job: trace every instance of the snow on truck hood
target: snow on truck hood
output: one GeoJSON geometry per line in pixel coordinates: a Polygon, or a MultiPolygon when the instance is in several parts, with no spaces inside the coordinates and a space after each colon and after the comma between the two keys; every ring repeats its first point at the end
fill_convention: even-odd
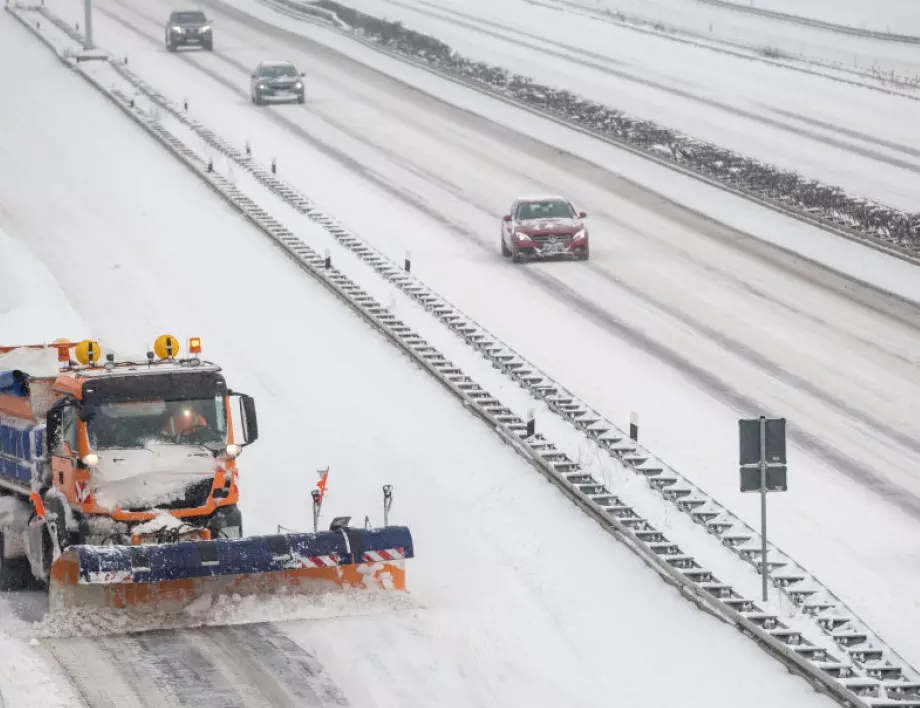
{"type": "Polygon", "coordinates": [[[160,445],[152,444],[143,449],[106,450],[97,452],[100,461],[93,470],[90,485],[97,504],[106,508],[151,506],[168,503],[182,497],[184,490],[191,484],[213,477],[217,468],[216,460],[208,451],[198,445],[160,445]]]}

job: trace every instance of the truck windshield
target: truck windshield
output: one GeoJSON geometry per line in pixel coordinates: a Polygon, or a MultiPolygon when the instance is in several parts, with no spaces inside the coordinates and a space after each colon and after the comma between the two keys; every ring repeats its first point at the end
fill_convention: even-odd
{"type": "Polygon", "coordinates": [[[227,424],[223,395],[204,398],[165,399],[125,402],[107,402],[97,405],[87,426],[91,447],[96,450],[144,447],[151,444],[201,444],[226,442],[227,424]]]}

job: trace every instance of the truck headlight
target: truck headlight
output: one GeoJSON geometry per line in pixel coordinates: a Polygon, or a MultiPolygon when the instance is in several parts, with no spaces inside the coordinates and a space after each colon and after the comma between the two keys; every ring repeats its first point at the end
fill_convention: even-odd
{"type": "Polygon", "coordinates": [[[233,458],[239,456],[242,450],[241,446],[237,444],[228,444],[225,449],[226,457],[233,458]]]}
{"type": "Polygon", "coordinates": [[[97,465],[99,461],[98,455],[94,453],[88,453],[81,458],[81,462],[88,467],[93,467],[97,465]]]}

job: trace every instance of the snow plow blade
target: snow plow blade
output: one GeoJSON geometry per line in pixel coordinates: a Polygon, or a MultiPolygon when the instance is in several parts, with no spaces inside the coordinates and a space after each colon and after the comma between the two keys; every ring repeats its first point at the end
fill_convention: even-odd
{"type": "Polygon", "coordinates": [[[320,594],[340,591],[344,588],[393,590],[406,590],[404,561],[414,556],[411,533],[407,527],[389,526],[376,529],[345,528],[335,531],[273,535],[156,545],[122,546],[70,546],[52,564],[49,586],[51,612],[86,607],[140,610],[149,609],[158,613],[179,612],[198,597],[223,595],[320,594]]]}

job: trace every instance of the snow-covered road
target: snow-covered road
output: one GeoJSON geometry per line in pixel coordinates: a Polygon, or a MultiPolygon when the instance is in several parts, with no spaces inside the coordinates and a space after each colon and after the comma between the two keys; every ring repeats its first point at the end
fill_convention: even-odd
{"type": "MultiPolygon", "coordinates": [[[[915,209],[920,179],[920,141],[913,127],[920,118],[920,102],[889,95],[776,66],[638,32],[568,11],[533,5],[527,0],[506,0],[497,3],[478,0],[356,0],[350,4],[373,15],[400,21],[409,28],[433,34],[466,56],[505,67],[549,85],[563,87],[594,100],[732,150],[908,211],[915,209]]],[[[237,7],[249,0],[232,0],[237,7]]]]}
{"type": "MultiPolygon", "coordinates": [[[[250,533],[309,526],[309,495],[317,468],[332,465],[326,515],[378,513],[380,484],[395,485],[394,519],[411,525],[419,554],[408,568],[413,607],[380,615],[325,619],[244,630],[200,630],[98,641],[54,642],[55,651],[91,705],[202,705],[242,706],[336,705],[335,695],[307,702],[303,674],[318,661],[352,706],[607,706],[612,696],[627,705],[671,706],[676,685],[683,701],[714,706],[831,705],[734,630],[696,610],[578,511],[437,385],[340,304],[101,97],[59,63],[5,13],[0,18],[0,64],[29,66],[30,83],[0,74],[0,89],[18,108],[5,114],[0,139],[0,228],[43,264],[42,289],[58,288],[92,336],[120,351],[142,351],[158,332],[202,336],[205,356],[221,363],[234,388],[255,395],[260,411],[260,441],[241,457],[244,516],[250,533]],[[283,656],[288,670],[302,658],[299,683],[265,680],[286,670],[271,663],[283,656]]],[[[8,708],[43,706],[40,695],[34,704],[24,698],[8,708]]],[[[10,325],[2,335],[20,339],[10,325]]]]}
{"type": "MultiPolygon", "coordinates": [[[[542,144],[500,125],[504,121],[535,134],[538,120],[455,87],[439,88],[446,100],[432,100],[424,92],[368,69],[364,62],[389,70],[396,63],[355,44],[355,63],[321,45],[343,46],[349,41],[315,26],[296,27],[309,40],[215,7],[218,53],[167,55],[160,45],[160,23],[168,4],[97,2],[97,38],[104,47],[129,56],[132,68],[176,100],[189,99],[190,112],[240,145],[248,141],[265,162],[276,156],[281,174],[396,261],[411,248],[415,273],[602,412],[624,422],[631,407],[640,410],[644,442],[751,522],[758,523],[757,502],[736,492],[736,416],[764,411],[787,416],[795,430],[791,490],[771,504],[772,539],[805,563],[915,663],[920,663],[920,643],[909,628],[920,616],[912,590],[920,576],[910,559],[918,523],[917,332],[917,306],[856,283],[764,242],[777,240],[843,266],[918,301],[913,268],[704,187],[675,183],[668,170],[636,167],[638,161],[595,141],[544,125],[542,144]],[[498,217],[517,194],[563,190],[589,212],[594,248],[591,262],[514,268],[498,257],[498,217]],[[259,60],[275,56],[290,57],[308,71],[308,105],[258,109],[248,105],[248,72],[259,60]],[[470,110],[451,107],[450,95],[470,110]]],[[[50,0],[51,7],[79,19],[75,5],[50,0]]]]}
{"type": "MultiPolygon", "coordinates": [[[[893,71],[900,76],[916,78],[920,73],[920,61],[914,44],[856,36],[827,29],[808,26],[800,22],[769,18],[698,0],[533,0],[537,2],[591,14],[617,12],[656,24],[666,32],[689,33],[699,38],[731,43],[762,50],[769,48],[807,59],[867,70],[876,69],[884,74],[893,71]]],[[[795,15],[883,32],[891,32],[920,36],[920,24],[915,3],[910,0],[885,0],[871,3],[860,0],[741,0],[745,5],[787,11],[791,9],[795,15]]]]}

